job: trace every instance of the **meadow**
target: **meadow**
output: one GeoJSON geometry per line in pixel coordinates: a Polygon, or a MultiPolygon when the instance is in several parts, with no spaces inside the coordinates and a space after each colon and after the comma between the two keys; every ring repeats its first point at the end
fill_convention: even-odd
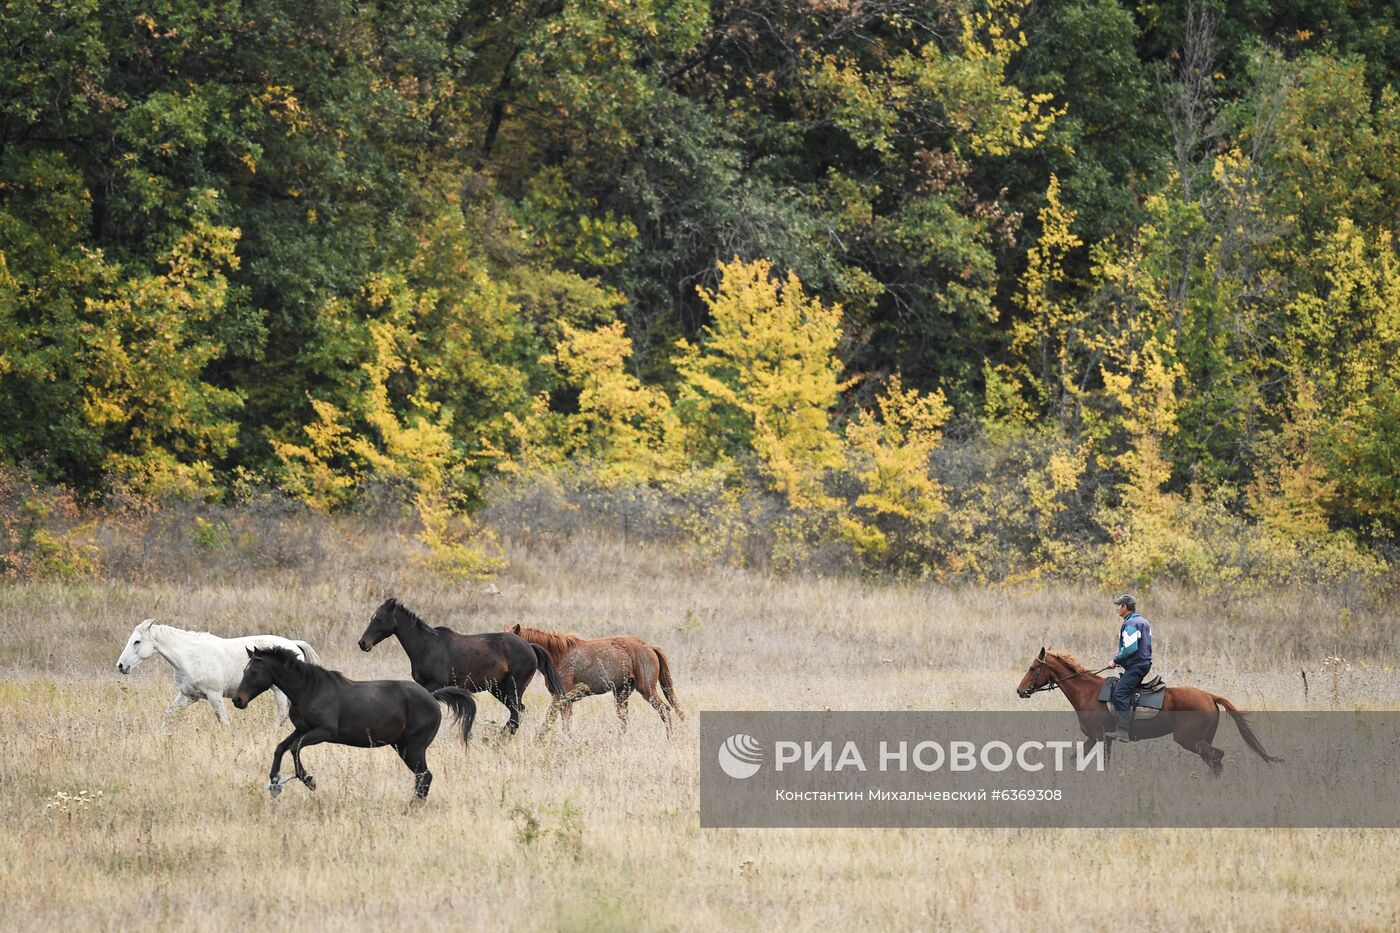
{"type": "MultiPolygon", "coordinates": [[[[1019,701],[1013,689],[1042,643],[1094,659],[1106,654],[1117,627],[1107,592],[1065,586],[1018,590],[868,584],[847,578],[783,577],[698,565],[681,552],[588,536],[542,548],[505,540],[510,566],[493,584],[451,582],[413,568],[392,536],[343,539],[296,569],[192,573],[137,583],[74,581],[0,587],[0,894],[7,927],[301,928],[632,929],[871,928],[1104,929],[1127,925],[1222,929],[1335,928],[1392,929],[1400,924],[1400,832],[1392,830],[700,830],[696,714],[701,709],[1049,709],[1065,702],[1054,693],[1019,701]],[[319,745],[304,756],[319,789],[290,786],[274,801],[264,790],[272,748],[288,729],[274,726],[271,698],[259,699],[224,731],[204,703],[164,720],[173,687],[168,667],[157,657],[123,678],[114,663],[134,623],[149,616],[226,635],[268,631],[311,640],[329,665],[357,678],[408,676],[407,660],[394,642],[362,655],[354,642],[383,595],[397,595],[432,623],[478,632],[521,622],[590,634],[629,631],[668,649],[686,719],[669,742],[656,715],[634,696],[628,733],[620,735],[610,699],[583,700],[571,736],[540,732],[547,695],[536,679],[519,737],[498,735],[505,711],[484,693],[470,750],[445,729],[428,753],[435,780],[427,806],[410,811],[411,776],[392,753],[319,745]]],[[[1140,595],[1167,679],[1207,686],[1249,709],[1400,709],[1395,614],[1316,592],[1229,603],[1162,588],[1140,595]]]]}

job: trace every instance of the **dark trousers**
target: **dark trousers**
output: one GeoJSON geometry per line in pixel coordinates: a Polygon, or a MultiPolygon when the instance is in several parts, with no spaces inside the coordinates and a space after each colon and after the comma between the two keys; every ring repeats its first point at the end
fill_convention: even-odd
{"type": "Polygon", "coordinates": [[[1141,684],[1151,668],[1151,661],[1130,662],[1116,683],[1112,692],[1112,704],[1115,711],[1117,725],[1120,731],[1125,732],[1129,730],[1131,693],[1141,684]]]}

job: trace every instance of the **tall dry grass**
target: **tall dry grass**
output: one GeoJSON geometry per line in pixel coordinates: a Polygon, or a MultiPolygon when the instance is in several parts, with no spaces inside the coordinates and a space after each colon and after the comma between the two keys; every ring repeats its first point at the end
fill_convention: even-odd
{"type": "MultiPolygon", "coordinates": [[[[7,925],[208,929],[443,926],[470,929],[950,928],[1035,929],[1054,927],[1393,928],[1400,923],[1400,835],[1393,831],[699,830],[695,715],[667,742],[656,714],[634,699],[629,733],[619,736],[610,700],[584,700],[572,736],[536,734],[546,702],[542,685],[532,685],[522,736],[498,738],[503,709],[481,694],[481,728],[467,752],[446,729],[428,753],[436,778],[427,807],[407,813],[413,779],[391,751],[318,746],[304,755],[319,790],[291,786],[274,802],[263,790],[273,745],[283,735],[265,698],[235,717],[230,733],[200,704],[167,724],[161,715],[174,687],[158,658],[122,679],[113,664],[133,624],[149,616],[222,634],[272,631],[310,639],[330,665],[354,677],[407,676],[407,660],[392,642],[364,656],[353,645],[379,598],[393,592],[429,620],[464,630],[498,629],[517,621],[596,634],[627,630],[668,648],[686,712],[708,709],[1054,708],[1058,695],[1018,701],[1013,688],[1042,643],[1096,659],[1107,653],[1117,626],[1106,593],[1067,588],[1018,591],[872,586],[845,579],[782,579],[695,564],[687,555],[592,537],[538,547],[506,541],[512,567],[491,589],[434,578],[418,567],[397,536],[357,527],[355,535],[322,535],[313,561],[238,575],[193,570],[165,580],[9,586],[0,590],[0,888],[7,925]]],[[[1275,708],[1398,708],[1395,614],[1353,612],[1317,592],[1228,605],[1165,589],[1142,596],[1167,678],[1209,686],[1243,706],[1275,708]]]]}

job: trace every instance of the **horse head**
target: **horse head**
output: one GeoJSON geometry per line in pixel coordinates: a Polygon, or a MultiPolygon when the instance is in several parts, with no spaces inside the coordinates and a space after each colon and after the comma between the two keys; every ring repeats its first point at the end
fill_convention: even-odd
{"type": "Polygon", "coordinates": [[[390,597],[383,602],[374,613],[367,627],[357,643],[362,651],[368,652],[377,644],[396,630],[397,622],[395,617],[400,605],[396,598],[390,597]]]}
{"type": "Polygon", "coordinates": [[[1054,684],[1054,676],[1046,662],[1046,648],[1042,647],[1037,657],[1031,664],[1016,691],[1018,696],[1024,699],[1029,697],[1034,693],[1054,684]]]}
{"type": "Polygon", "coordinates": [[[137,625],[133,630],[117,662],[117,669],[124,675],[129,673],[140,662],[149,658],[155,651],[154,639],[151,631],[155,619],[146,619],[137,625]]]}
{"type": "Polygon", "coordinates": [[[246,708],[249,703],[259,695],[274,685],[274,668],[288,668],[293,660],[298,660],[295,654],[283,648],[275,647],[247,647],[246,651],[249,658],[242,677],[232,699],[234,706],[240,710],[246,708]]]}

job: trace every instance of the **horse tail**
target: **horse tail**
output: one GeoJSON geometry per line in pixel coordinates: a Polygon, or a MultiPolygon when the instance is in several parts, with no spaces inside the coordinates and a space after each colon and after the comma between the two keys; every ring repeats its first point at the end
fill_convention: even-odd
{"type": "Polygon", "coordinates": [[[320,666],[322,663],[317,653],[309,643],[304,641],[292,641],[302,652],[306,662],[320,666]]]}
{"type": "Polygon", "coordinates": [[[557,670],[548,653],[539,645],[530,643],[535,653],[539,670],[543,673],[549,692],[555,696],[562,698],[565,691],[557,670]]]}
{"type": "Polygon", "coordinates": [[[449,707],[453,712],[455,717],[454,722],[459,725],[463,744],[468,745],[476,713],[476,703],[470,691],[455,687],[444,687],[432,692],[432,697],[449,707]]]}
{"type": "Polygon", "coordinates": [[[659,647],[652,645],[650,647],[657,657],[659,664],[659,683],[667,699],[679,717],[683,720],[685,716],[676,698],[674,691],[669,661],[664,651],[659,647]]]}
{"type": "Polygon", "coordinates": [[[1243,738],[1248,746],[1267,762],[1273,763],[1282,762],[1282,758],[1269,755],[1262,745],[1249,724],[1246,714],[1240,711],[1229,701],[1223,697],[1212,695],[1213,702],[1224,708],[1234,720],[1243,738]]]}

